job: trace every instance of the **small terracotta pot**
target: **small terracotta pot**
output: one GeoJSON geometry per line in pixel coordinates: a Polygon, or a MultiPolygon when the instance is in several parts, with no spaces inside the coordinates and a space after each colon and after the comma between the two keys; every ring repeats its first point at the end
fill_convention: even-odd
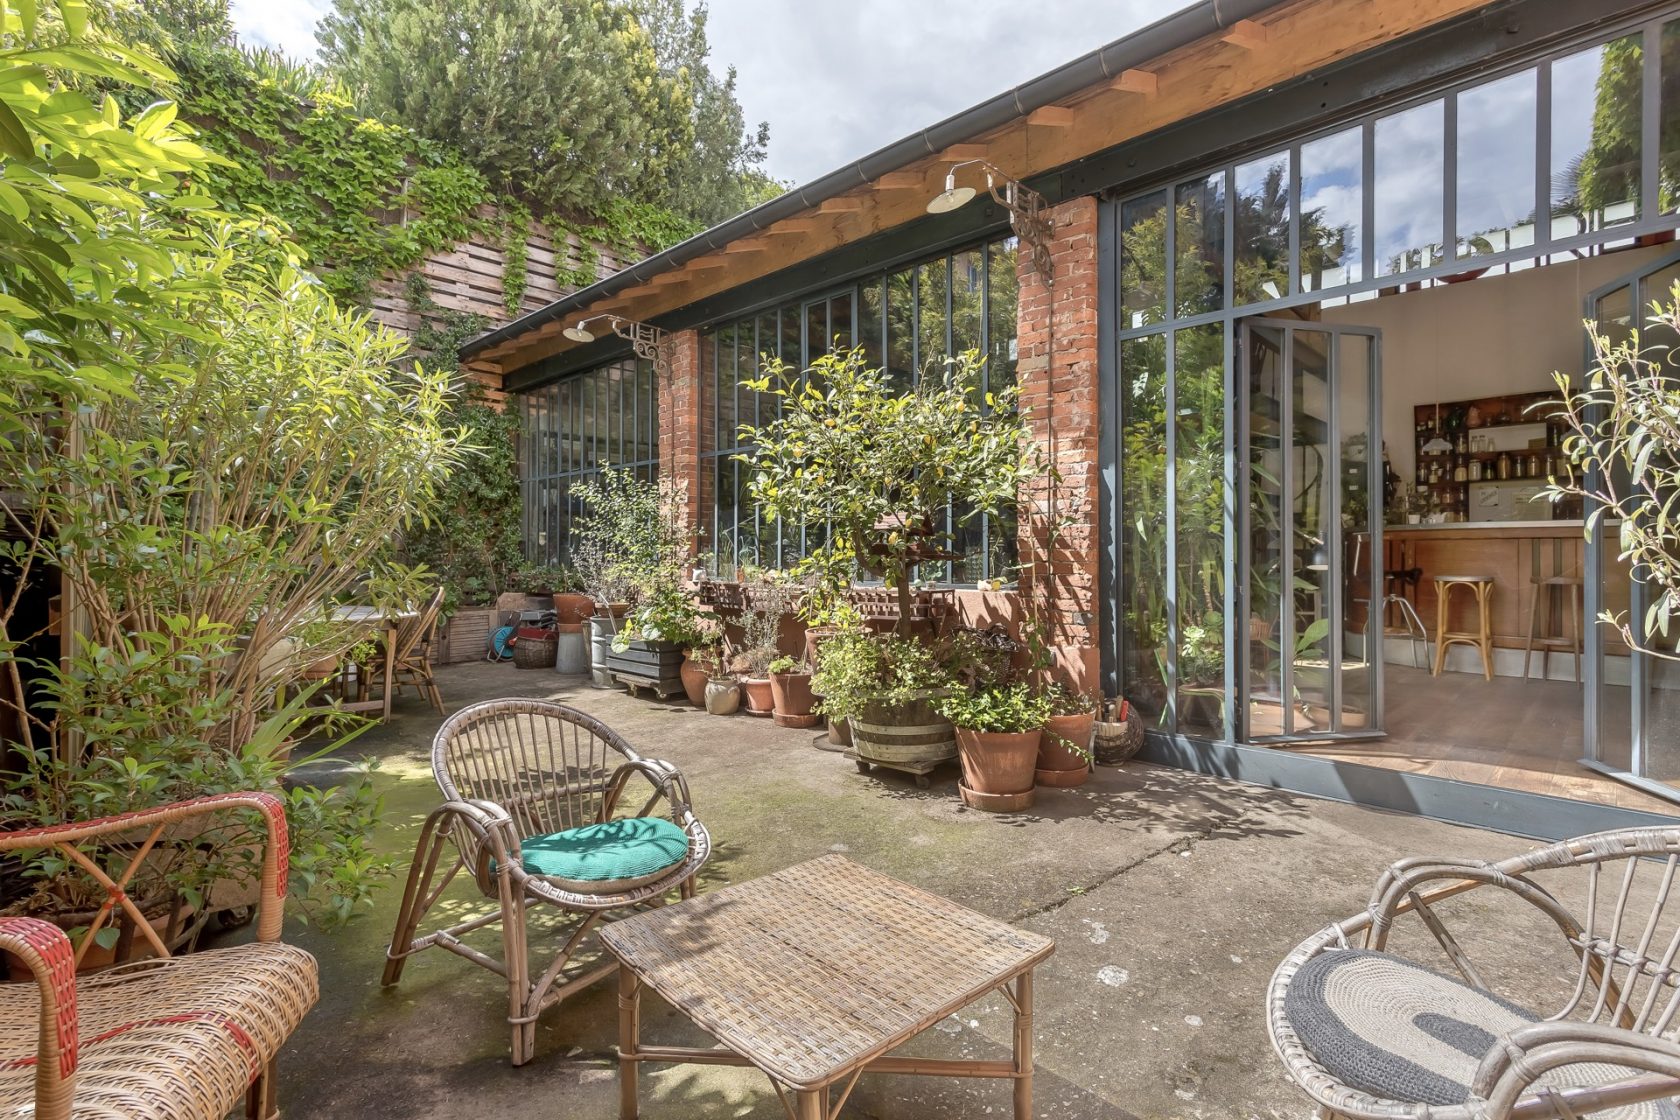
{"type": "Polygon", "coordinates": [[[1089,773],[1090,765],[1086,758],[1070,748],[1070,743],[1086,749],[1090,747],[1094,723],[1094,713],[1053,716],[1047,721],[1040,744],[1036,767],[1039,772],[1054,772],[1057,776],[1047,779],[1040,778],[1040,784],[1068,787],[1083,784],[1089,773]]]}
{"type": "Polygon", "coordinates": [[[594,601],[587,595],[576,593],[555,593],[552,598],[557,620],[560,625],[581,625],[594,615],[595,608],[594,601]]]}
{"type": "Polygon", "coordinates": [[[740,684],[746,700],[745,710],[748,714],[767,717],[772,716],[774,709],[774,699],[771,680],[767,677],[761,678],[746,677],[741,680],[740,684]]]}
{"type": "Polygon", "coordinates": [[[813,671],[818,667],[821,643],[838,633],[837,627],[813,627],[806,630],[804,637],[804,659],[806,664],[812,667],[813,671]]]}
{"type": "Polygon", "coordinates": [[[990,733],[957,727],[955,732],[964,785],[974,792],[982,794],[1013,794],[1032,789],[1042,729],[1018,733],[990,733]]]}
{"type": "Polygon", "coordinates": [[[827,722],[827,737],[832,745],[842,747],[849,747],[853,744],[849,720],[837,720],[830,718],[827,722]]]}
{"type": "Polygon", "coordinates": [[[712,715],[732,715],[739,709],[741,693],[738,682],[731,678],[715,678],[706,682],[704,689],[704,699],[706,711],[712,715]]]}
{"type": "Polygon", "coordinates": [[[704,706],[709,674],[686,652],[680,667],[680,677],[687,697],[691,704],[697,707],[704,706]]]}
{"type": "Polygon", "coordinates": [[[814,706],[814,700],[811,689],[811,674],[804,672],[770,674],[774,710],[779,715],[801,717],[810,715],[814,706]]]}

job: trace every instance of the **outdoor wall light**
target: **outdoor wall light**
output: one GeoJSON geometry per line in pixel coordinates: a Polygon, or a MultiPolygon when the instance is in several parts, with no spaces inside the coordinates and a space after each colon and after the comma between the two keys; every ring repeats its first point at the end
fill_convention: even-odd
{"type": "Polygon", "coordinates": [[[1050,221],[1043,215],[1048,203],[1042,195],[1007,175],[987,160],[977,159],[954,163],[947,172],[944,190],[929,201],[925,209],[931,214],[942,214],[956,210],[971,201],[978,193],[974,187],[956,185],[956,173],[963,168],[977,165],[985,169],[988,194],[1010,214],[1011,227],[1018,238],[1029,247],[1033,265],[1042,276],[1051,276],[1050,221]]]}
{"type": "Polygon", "coordinates": [[[562,336],[573,342],[584,343],[595,341],[598,334],[588,329],[590,324],[606,319],[613,333],[629,342],[637,356],[654,363],[657,372],[664,373],[668,364],[660,347],[666,337],[666,332],[652,325],[609,313],[605,313],[581,320],[562,331],[562,336]]]}

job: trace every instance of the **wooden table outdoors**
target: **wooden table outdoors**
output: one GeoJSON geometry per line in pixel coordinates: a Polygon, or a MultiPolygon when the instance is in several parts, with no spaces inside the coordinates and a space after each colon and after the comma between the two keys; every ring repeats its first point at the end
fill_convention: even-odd
{"type": "Polygon", "coordinates": [[[754,1066],[766,1073],[792,1120],[833,1120],[863,1072],[1013,1079],[1015,1120],[1032,1117],[1032,969],[1055,950],[1051,939],[1022,931],[834,855],[683,902],[612,923],[601,930],[600,939],[619,960],[621,1120],[637,1117],[638,1064],[656,1062],[754,1066]],[[888,1056],[888,1052],[993,990],[1000,991],[1015,1009],[1011,1060],[962,1060],[888,1056]],[[719,1041],[722,1048],[643,1046],[639,1039],[640,997],[643,983],[719,1041]]]}
{"type": "Polygon", "coordinates": [[[345,701],[340,704],[341,710],[358,712],[377,711],[382,721],[389,721],[391,711],[397,631],[403,621],[416,615],[416,611],[387,611],[377,607],[365,605],[347,605],[334,608],[332,615],[333,620],[363,624],[381,637],[383,650],[381,668],[383,685],[379,700],[345,701]]]}

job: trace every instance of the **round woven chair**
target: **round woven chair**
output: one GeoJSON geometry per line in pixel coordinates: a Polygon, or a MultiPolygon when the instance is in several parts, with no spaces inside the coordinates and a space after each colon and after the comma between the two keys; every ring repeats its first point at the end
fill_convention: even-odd
{"type": "Polygon", "coordinates": [[[422,826],[381,983],[397,984],[408,956],[430,947],[441,947],[503,976],[508,986],[513,1065],[522,1065],[534,1055],[536,1019],[543,1011],[616,971],[616,961],[568,971],[567,966],[599,922],[666,903],[672,893],[691,898],[696,875],[711,854],[710,836],[691,809],[688,784],[673,764],[640,756],[616,732],[581,711],[554,702],[506,698],[470,705],[446,720],[434,739],[431,763],[444,800],[422,826]],[[466,871],[482,895],[497,902],[495,911],[421,934],[418,926],[457,874],[466,871]],[[535,972],[531,967],[527,908],[536,903],[576,914],[575,928],[550,963],[535,972]],[[463,936],[500,923],[502,959],[463,943],[463,936]],[[650,788],[638,808],[625,796],[636,778],[650,788]],[[652,815],[663,802],[669,818],[652,815]]]}
{"type": "Polygon", "coordinates": [[[1580,837],[1497,862],[1462,859],[1410,859],[1392,865],[1377,881],[1367,910],[1318,932],[1290,953],[1273,975],[1267,1002],[1268,1027],[1274,1050],[1326,1120],[1517,1120],[1601,1116],[1624,1120],[1672,1120],[1680,1115],[1671,1098],[1680,1095],[1680,1047],[1675,1040],[1680,1003],[1680,907],[1671,906],[1680,858],[1680,827],[1620,830],[1580,837]],[[1576,960],[1572,987],[1558,1008],[1548,1012],[1494,994],[1437,908],[1447,898],[1489,890],[1506,893],[1539,910],[1576,960]],[[1385,951],[1396,918],[1413,913],[1446,955],[1457,976],[1444,975],[1385,951]],[[1584,909],[1578,915],[1531,877],[1542,870],[1575,873],[1584,878],[1584,909]]]}

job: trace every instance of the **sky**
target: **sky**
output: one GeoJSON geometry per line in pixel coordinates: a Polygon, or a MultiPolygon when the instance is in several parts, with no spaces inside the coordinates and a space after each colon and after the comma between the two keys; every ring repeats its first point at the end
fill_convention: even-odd
{"type": "MultiPolygon", "coordinates": [[[[806,0],[711,0],[709,31],[715,70],[734,64],[739,76],[738,94],[749,122],[769,121],[771,140],[766,171],[779,180],[804,183],[1169,14],[1183,4],[1153,0],[852,0],[846,5],[813,4],[806,0]]],[[[295,58],[314,55],[314,24],[330,6],[330,0],[232,0],[233,18],[244,42],[276,46],[295,58]]]]}

